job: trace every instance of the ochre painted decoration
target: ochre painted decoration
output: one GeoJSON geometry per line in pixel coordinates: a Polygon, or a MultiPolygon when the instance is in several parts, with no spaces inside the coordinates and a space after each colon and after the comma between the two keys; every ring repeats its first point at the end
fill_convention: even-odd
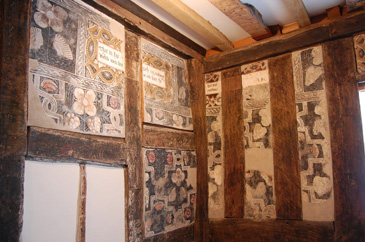
{"type": "Polygon", "coordinates": [[[365,34],[361,34],[354,37],[354,41],[356,57],[357,69],[358,72],[364,74],[365,72],[365,34]]]}
{"type": "Polygon", "coordinates": [[[69,0],[56,0],[51,2],[47,0],[34,0],[32,4],[30,44],[29,81],[29,110],[28,125],[99,135],[125,137],[124,105],[125,51],[125,37],[124,26],[80,2],[69,0]]]}
{"type": "Polygon", "coordinates": [[[334,221],[333,175],[329,128],[328,111],[323,66],[322,46],[319,46],[291,53],[292,54],[295,94],[297,112],[298,134],[298,142],[302,196],[303,219],[307,220],[324,221],[334,221]]]}
{"type": "Polygon", "coordinates": [[[166,126],[186,130],[193,130],[192,118],[192,114],[190,106],[190,98],[187,80],[187,70],[185,60],[174,55],[154,44],[142,38],[142,73],[143,83],[144,105],[144,122],[166,126]]]}
{"type": "Polygon", "coordinates": [[[208,173],[209,177],[208,182],[208,189],[209,193],[208,204],[208,213],[209,218],[224,218],[224,163],[222,144],[222,120],[221,79],[221,74],[220,72],[205,74],[206,109],[208,144],[208,173]]]}
{"type": "Polygon", "coordinates": [[[272,131],[270,100],[270,92],[268,66],[267,61],[261,61],[241,66],[243,94],[244,130],[245,176],[245,218],[254,219],[267,219],[276,217],[274,193],[274,170],[273,166],[272,131]]]}
{"type": "Polygon", "coordinates": [[[147,238],[154,235],[170,231],[190,225],[194,222],[196,190],[196,164],[197,164],[195,151],[170,150],[155,148],[151,149],[143,148],[144,169],[145,173],[144,202],[145,232],[147,238]]]}

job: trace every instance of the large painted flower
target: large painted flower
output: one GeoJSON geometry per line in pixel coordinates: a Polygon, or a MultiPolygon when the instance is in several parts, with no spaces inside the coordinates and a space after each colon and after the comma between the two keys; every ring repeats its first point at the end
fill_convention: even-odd
{"type": "Polygon", "coordinates": [[[58,6],[53,5],[46,0],[38,0],[37,5],[37,11],[34,15],[34,19],[35,21],[40,27],[45,28],[50,27],[56,32],[62,32],[64,28],[63,23],[67,18],[68,16],[67,12],[65,10],[58,6]]]}
{"type": "Polygon", "coordinates": [[[176,171],[176,173],[172,174],[171,178],[172,182],[173,182],[178,186],[182,185],[181,184],[185,179],[185,175],[183,171],[182,172],[181,168],[178,168],[176,171]]]}
{"type": "Polygon", "coordinates": [[[79,88],[75,88],[74,93],[75,98],[76,96],[76,101],[74,102],[73,107],[74,112],[81,115],[85,113],[89,115],[90,116],[95,116],[96,114],[96,106],[94,105],[95,97],[96,99],[96,94],[91,90],[85,91],[79,88]]]}
{"type": "Polygon", "coordinates": [[[150,164],[153,164],[155,162],[156,158],[155,152],[154,151],[150,151],[149,153],[148,151],[147,158],[150,164]]]}

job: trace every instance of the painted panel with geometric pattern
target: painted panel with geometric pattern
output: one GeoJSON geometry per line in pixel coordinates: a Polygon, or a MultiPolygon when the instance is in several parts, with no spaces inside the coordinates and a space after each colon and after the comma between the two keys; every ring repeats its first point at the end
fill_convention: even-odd
{"type": "Polygon", "coordinates": [[[272,128],[270,100],[269,72],[267,61],[261,61],[241,66],[243,94],[244,128],[245,170],[245,210],[244,217],[251,219],[261,219],[276,218],[274,190],[274,176],[273,161],[272,138],[272,128]]]}
{"type": "Polygon", "coordinates": [[[196,190],[196,164],[197,164],[195,151],[169,150],[157,148],[143,148],[144,172],[145,172],[144,203],[145,232],[147,237],[166,232],[190,225],[194,222],[196,190]]]}
{"type": "Polygon", "coordinates": [[[361,34],[354,37],[354,44],[356,57],[357,69],[358,72],[364,74],[365,72],[365,34],[361,34]]]}
{"type": "Polygon", "coordinates": [[[221,86],[221,72],[205,74],[205,83],[206,105],[207,128],[208,140],[208,185],[209,195],[208,204],[209,218],[224,218],[224,162],[222,144],[223,144],[222,129],[222,117],[221,86]]]}
{"type": "Polygon", "coordinates": [[[125,137],[124,106],[124,72],[125,38],[124,26],[81,2],[69,0],[33,0],[32,5],[30,40],[29,85],[29,110],[28,125],[99,135],[121,137],[125,137]]]}
{"type": "Polygon", "coordinates": [[[190,96],[188,88],[186,63],[184,59],[178,57],[170,53],[164,49],[142,38],[141,44],[142,56],[142,71],[143,85],[144,107],[144,122],[166,126],[186,130],[193,130],[192,115],[190,104],[190,96]]]}
{"type": "Polygon", "coordinates": [[[302,196],[303,219],[307,220],[326,221],[333,221],[334,215],[333,179],[331,149],[329,129],[328,111],[323,66],[322,46],[318,46],[292,53],[296,105],[298,129],[298,142],[302,196]]]}

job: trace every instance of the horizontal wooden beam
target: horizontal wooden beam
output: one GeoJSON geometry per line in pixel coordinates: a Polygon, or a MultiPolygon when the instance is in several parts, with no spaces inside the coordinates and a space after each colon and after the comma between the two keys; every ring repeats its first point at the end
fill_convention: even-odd
{"type": "Polygon", "coordinates": [[[167,128],[163,128],[149,125],[144,125],[143,128],[142,142],[142,146],[147,147],[154,147],[170,149],[189,150],[195,150],[194,137],[194,133],[187,131],[181,131],[167,128]]]}
{"type": "Polygon", "coordinates": [[[305,221],[283,220],[268,220],[258,221],[243,219],[215,219],[210,221],[209,227],[210,235],[210,241],[214,242],[243,241],[251,242],[262,241],[291,241],[304,242],[327,241],[334,241],[334,229],[333,222],[317,222],[305,221]]]}
{"type": "Polygon", "coordinates": [[[284,0],[284,2],[286,6],[289,10],[291,14],[295,17],[296,21],[299,25],[301,27],[303,27],[311,24],[310,18],[308,14],[307,10],[302,0],[284,0]]]}
{"type": "Polygon", "coordinates": [[[348,13],[359,10],[364,8],[364,5],[365,1],[363,0],[346,0],[346,5],[347,11],[348,13]]]}
{"type": "Polygon", "coordinates": [[[88,161],[113,165],[122,165],[126,164],[126,147],[124,139],[87,135],[64,131],[47,129],[35,127],[30,127],[29,131],[27,156],[32,158],[41,159],[53,159],[61,161],[76,161],[88,163],[88,161]]]}
{"type": "Polygon", "coordinates": [[[192,57],[202,61],[203,55],[197,51],[187,46],[179,41],[175,38],[161,30],[157,28],[150,23],[140,18],[129,11],[125,9],[116,3],[109,0],[82,0],[83,2],[114,19],[125,26],[126,29],[140,36],[142,36],[154,42],[160,46],[177,55],[183,58],[188,59],[192,57]]]}
{"type": "Polygon", "coordinates": [[[251,5],[242,3],[238,0],[209,0],[211,3],[236,23],[243,29],[252,36],[260,36],[269,34],[271,37],[270,31],[264,23],[261,15],[255,7],[251,5]]]}
{"type": "Polygon", "coordinates": [[[323,42],[351,35],[364,30],[365,15],[365,11],[361,11],[350,15],[335,19],[325,24],[321,23],[311,25],[290,33],[273,37],[251,44],[237,48],[233,50],[227,51],[205,58],[203,63],[204,65],[204,73],[216,71],[229,68],[246,63],[278,55],[323,42]]]}
{"type": "Polygon", "coordinates": [[[227,37],[216,28],[208,21],[202,17],[192,9],[179,0],[151,0],[155,3],[170,14],[182,22],[187,26],[197,33],[210,42],[214,44],[220,49],[224,51],[227,50],[233,49],[233,45],[227,37]]]}

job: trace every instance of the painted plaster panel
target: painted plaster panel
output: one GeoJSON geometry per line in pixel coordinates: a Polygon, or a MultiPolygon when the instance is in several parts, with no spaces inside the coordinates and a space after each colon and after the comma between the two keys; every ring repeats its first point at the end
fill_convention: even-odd
{"type": "Polygon", "coordinates": [[[166,126],[186,130],[193,130],[192,118],[192,114],[190,106],[190,98],[187,80],[187,70],[185,60],[172,54],[160,47],[142,38],[141,44],[142,54],[142,70],[144,102],[144,122],[166,126]]]}
{"type": "Polygon", "coordinates": [[[270,92],[268,66],[267,61],[261,61],[241,66],[243,94],[244,128],[245,169],[245,218],[254,219],[267,219],[276,217],[275,207],[273,157],[271,130],[271,124],[270,92]]]}
{"type": "Polygon", "coordinates": [[[365,72],[365,34],[361,34],[354,37],[354,44],[356,57],[357,69],[358,72],[364,74],[365,72]]]}
{"type": "Polygon", "coordinates": [[[208,143],[208,189],[209,193],[208,204],[208,214],[209,218],[224,218],[224,163],[222,141],[223,138],[222,133],[222,117],[221,88],[221,72],[206,74],[205,77],[206,108],[207,125],[208,143]]]}
{"type": "Polygon", "coordinates": [[[29,125],[99,135],[125,137],[124,104],[124,70],[125,40],[124,26],[80,2],[69,0],[37,0],[32,2],[30,42],[29,83],[29,110],[28,121],[29,125]]]}
{"type": "Polygon", "coordinates": [[[303,214],[303,219],[321,221],[332,221],[334,217],[333,180],[331,150],[329,130],[328,112],[324,78],[322,48],[319,46],[292,53],[296,104],[297,111],[298,131],[298,140],[302,194],[303,214]]]}
{"type": "Polygon", "coordinates": [[[196,155],[194,151],[169,150],[156,148],[152,149],[143,148],[144,169],[145,173],[144,200],[145,233],[147,237],[166,232],[190,225],[194,222],[196,189],[196,155]]]}

